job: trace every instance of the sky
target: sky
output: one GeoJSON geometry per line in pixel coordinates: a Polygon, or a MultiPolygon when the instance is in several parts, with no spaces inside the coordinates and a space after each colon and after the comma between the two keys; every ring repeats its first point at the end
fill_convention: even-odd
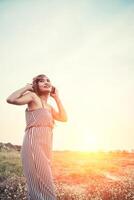
{"type": "MultiPolygon", "coordinates": [[[[62,122],[56,121],[56,125],[54,129],[53,146],[53,150],[79,150],[83,151],[104,150],[129,150],[134,149],[134,70],[134,2],[131,0],[101,0],[61,0],[41,0],[37,1],[33,0],[25,0],[21,1],[13,0],[0,0],[0,25],[1,29],[0,34],[0,89],[1,93],[0,98],[0,142],[8,142],[21,145],[23,140],[25,125],[25,111],[26,105],[17,106],[6,103],[6,99],[12,92],[23,87],[28,83],[31,83],[33,77],[39,74],[46,74],[57,88],[59,92],[59,96],[65,108],[68,115],[68,122],[62,122]]],[[[55,101],[50,97],[49,102],[56,108],[55,101]]]]}

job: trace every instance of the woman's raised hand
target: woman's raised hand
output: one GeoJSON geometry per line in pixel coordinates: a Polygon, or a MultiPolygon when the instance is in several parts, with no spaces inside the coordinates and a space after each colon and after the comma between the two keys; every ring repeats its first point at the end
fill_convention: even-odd
{"type": "Polygon", "coordinates": [[[55,88],[53,93],[52,91],[50,94],[51,98],[52,96],[54,99],[58,98],[59,94],[59,93],[56,87],[53,88],[55,88]]]}
{"type": "Polygon", "coordinates": [[[34,91],[33,86],[32,84],[28,83],[27,83],[25,87],[27,91],[34,91]]]}

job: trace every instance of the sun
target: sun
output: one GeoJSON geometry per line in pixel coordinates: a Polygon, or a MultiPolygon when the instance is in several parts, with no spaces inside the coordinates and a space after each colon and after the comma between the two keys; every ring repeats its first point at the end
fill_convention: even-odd
{"type": "Polygon", "coordinates": [[[97,151],[99,148],[98,142],[96,136],[92,134],[92,135],[88,133],[84,133],[80,139],[79,150],[82,151],[97,151]]]}

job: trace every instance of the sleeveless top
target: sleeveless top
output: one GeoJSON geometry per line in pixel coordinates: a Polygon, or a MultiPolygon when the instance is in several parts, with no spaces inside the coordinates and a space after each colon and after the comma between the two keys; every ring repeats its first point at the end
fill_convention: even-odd
{"type": "Polygon", "coordinates": [[[31,128],[34,127],[50,127],[52,130],[54,127],[54,121],[51,110],[48,110],[48,109],[44,107],[42,100],[41,101],[42,107],[34,110],[29,110],[26,108],[25,112],[26,126],[25,131],[26,131],[31,128]]]}

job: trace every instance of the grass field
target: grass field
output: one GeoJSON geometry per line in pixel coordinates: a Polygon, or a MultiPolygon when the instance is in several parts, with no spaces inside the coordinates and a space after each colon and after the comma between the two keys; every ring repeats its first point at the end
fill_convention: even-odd
{"type": "MultiPolygon", "coordinates": [[[[134,200],[134,153],[106,153],[102,152],[96,153],[72,152],[67,151],[61,152],[53,152],[52,172],[54,179],[57,200],[134,200]]],[[[0,151],[0,199],[3,200],[11,199],[14,200],[19,200],[26,199],[26,195],[25,178],[23,175],[20,157],[20,152],[16,151],[0,151]]]]}

